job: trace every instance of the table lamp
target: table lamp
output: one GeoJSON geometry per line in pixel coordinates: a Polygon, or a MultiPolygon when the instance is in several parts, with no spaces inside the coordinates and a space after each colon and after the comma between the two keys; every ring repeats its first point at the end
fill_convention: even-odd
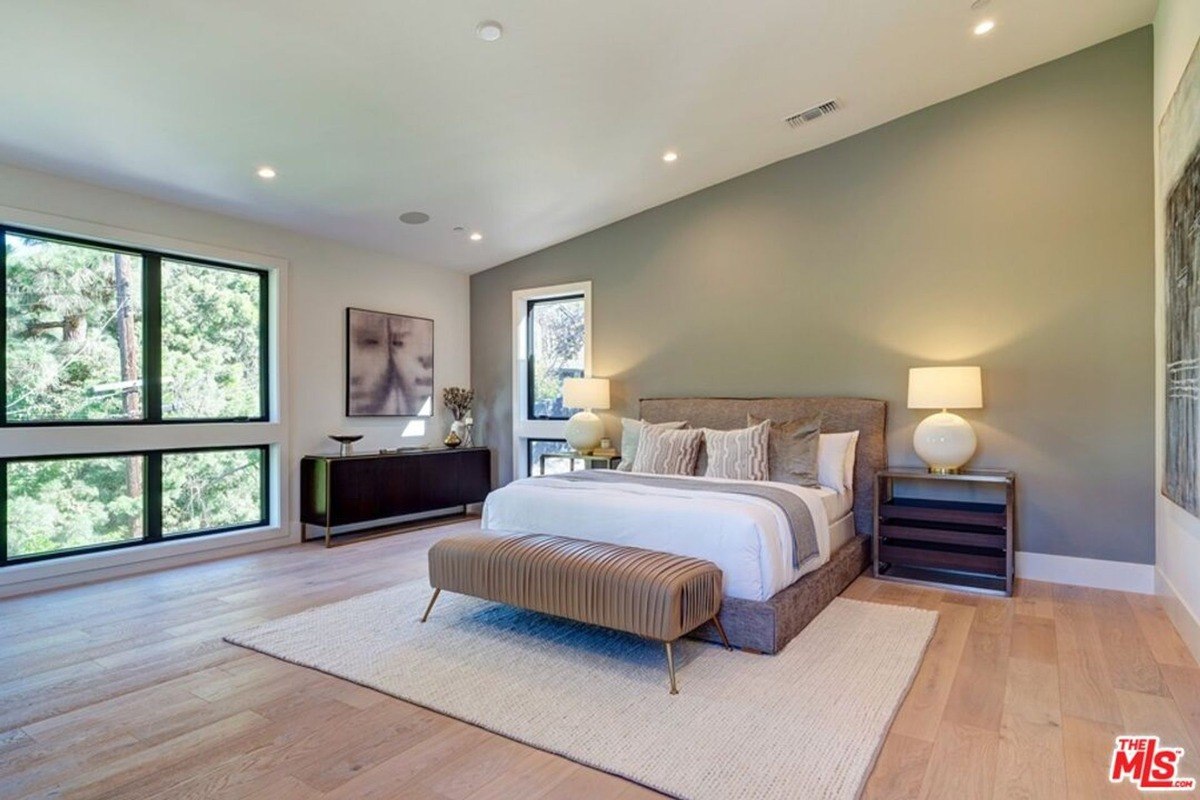
{"type": "Polygon", "coordinates": [[[583,454],[588,454],[599,445],[604,433],[603,423],[593,411],[595,409],[608,409],[610,404],[609,380],[602,378],[565,378],[563,385],[563,404],[567,407],[585,409],[573,415],[567,423],[565,430],[565,438],[571,448],[583,454]]]}
{"type": "Polygon", "coordinates": [[[970,459],[976,448],[977,438],[969,423],[959,415],[951,413],[947,409],[982,408],[981,368],[977,366],[945,366],[935,367],[911,368],[909,372],[908,395],[908,409],[941,409],[922,421],[916,429],[913,443],[918,456],[927,464],[930,472],[937,474],[953,474],[970,459]]]}

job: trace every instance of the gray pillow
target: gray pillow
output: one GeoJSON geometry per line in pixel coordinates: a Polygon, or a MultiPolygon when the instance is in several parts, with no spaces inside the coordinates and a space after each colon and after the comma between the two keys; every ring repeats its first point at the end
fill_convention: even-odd
{"type": "MultiPolygon", "coordinates": [[[[818,481],[818,452],[822,418],[818,415],[810,418],[778,422],[771,419],[768,448],[769,480],[795,484],[808,487],[816,487],[820,485],[818,481]]],[[[748,413],[747,418],[750,427],[762,423],[764,419],[748,413]]]]}
{"type": "MultiPolygon", "coordinates": [[[[632,470],[643,430],[652,424],[644,421],[627,418],[622,418],[621,462],[616,469],[627,472],[632,470]]],[[[683,429],[688,423],[684,421],[679,421],[656,424],[664,429],[671,430],[683,429]]]]}

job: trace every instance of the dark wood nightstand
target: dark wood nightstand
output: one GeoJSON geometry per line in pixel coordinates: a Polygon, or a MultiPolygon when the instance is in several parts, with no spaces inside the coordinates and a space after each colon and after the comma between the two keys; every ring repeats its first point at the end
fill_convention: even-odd
{"type": "Polygon", "coordinates": [[[881,579],[936,585],[942,587],[1011,596],[1013,586],[1013,543],[1015,523],[1015,474],[1002,470],[967,470],[954,474],[932,474],[922,468],[893,468],[877,472],[875,527],[872,547],[874,576],[881,579]],[[909,485],[897,496],[896,483],[909,485]]]}

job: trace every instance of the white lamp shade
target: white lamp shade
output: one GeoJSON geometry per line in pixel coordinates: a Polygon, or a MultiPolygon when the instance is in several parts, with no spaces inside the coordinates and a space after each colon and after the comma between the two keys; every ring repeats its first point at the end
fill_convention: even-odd
{"type": "Polygon", "coordinates": [[[954,366],[950,367],[933,367],[911,368],[909,372],[908,395],[908,409],[965,409],[982,408],[981,368],[977,366],[954,366]]]}
{"type": "Polygon", "coordinates": [[[565,378],[563,385],[563,405],[569,408],[594,409],[608,409],[610,404],[609,380],[601,378],[565,378]]]}

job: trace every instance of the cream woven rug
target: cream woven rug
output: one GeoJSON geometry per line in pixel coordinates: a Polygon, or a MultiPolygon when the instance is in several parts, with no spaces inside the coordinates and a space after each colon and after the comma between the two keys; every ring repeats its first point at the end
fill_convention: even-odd
{"type": "Polygon", "coordinates": [[[854,798],[860,793],[892,719],[913,679],[937,621],[936,612],[838,598],[777,656],[751,655],[688,639],[675,645],[680,694],[669,696],[662,644],[443,592],[427,624],[417,623],[432,591],[419,581],[295,614],[225,638],[229,642],[338,676],[681,798],[789,798],[854,798]]]}

